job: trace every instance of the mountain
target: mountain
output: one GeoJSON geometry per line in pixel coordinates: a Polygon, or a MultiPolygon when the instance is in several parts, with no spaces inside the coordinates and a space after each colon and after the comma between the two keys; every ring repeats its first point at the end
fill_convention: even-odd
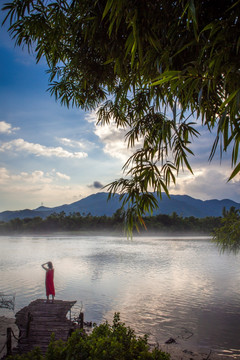
{"type": "MultiPolygon", "coordinates": [[[[118,194],[107,202],[108,193],[100,192],[101,193],[94,194],[71,204],[66,204],[52,208],[41,206],[33,210],[28,209],[16,211],[5,211],[0,213],[0,220],[4,221],[8,221],[15,218],[31,218],[39,216],[45,218],[53,213],[59,213],[63,211],[68,215],[71,213],[79,212],[83,217],[90,213],[92,216],[112,216],[121,205],[118,194]]],[[[221,216],[223,208],[224,206],[228,211],[233,205],[236,209],[240,209],[240,204],[228,199],[220,200],[215,199],[203,201],[204,200],[195,199],[186,195],[171,195],[170,200],[166,194],[162,194],[162,199],[158,200],[159,208],[152,215],[163,214],[171,214],[175,211],[179,216],[188,217],[192,216],[200,218],[210,216],[221,216]]]]}

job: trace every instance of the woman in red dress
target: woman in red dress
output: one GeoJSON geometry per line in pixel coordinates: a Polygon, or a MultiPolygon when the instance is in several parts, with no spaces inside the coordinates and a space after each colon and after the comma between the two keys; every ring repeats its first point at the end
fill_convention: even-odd
{"type": "Polygon", "coordinates": [[[53,303],[55,294],[54,279],[54,270],[52,262],[48,262],[41,265],[42,267],[46,272],[46,277],[45,281],[46,289],[47,302],[49,302],[49,295],[52,295],[52,301],[53,303]],[[44,266],[47,265],[48,265],[48,267],[44,266]]]}

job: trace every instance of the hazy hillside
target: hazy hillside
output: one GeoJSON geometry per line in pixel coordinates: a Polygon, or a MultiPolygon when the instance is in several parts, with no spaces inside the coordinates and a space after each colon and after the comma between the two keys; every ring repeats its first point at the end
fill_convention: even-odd
{"type": "MultiPolygon", "coordinates": [[[[103,192],[94,194],[71,204],[66,204],[52,208],[43,207],[43,206],[33,210],[28,209],[16,211],[5,211],[0,214],[0,220],[4,221],[8,221],[17,217],[21,219],[28,217],[31,218],[38,216],[45,218],[52,213],[57,213],[64,211],[67,215],[71,213],[78,212],[84,216],[90,213],[94,216],[112,216],[121,205],[119,201],[119,196],[117,195],[109,201],[107,201],[108,194],[103,192]]],[[[172,195],[170,199],[164,193],[161,200],[159,200],[159,209],[153,213],[154,215],[161,214],[171,214],[175,211],[179,216],[186,217],[192,216],[202,218],[208,216],[221,216],[223,207],[228,209],[232,206],[240,210],[240,204],[228,199],[222,200],[210,200],[204,201],[185,195],[172,195]]]]}

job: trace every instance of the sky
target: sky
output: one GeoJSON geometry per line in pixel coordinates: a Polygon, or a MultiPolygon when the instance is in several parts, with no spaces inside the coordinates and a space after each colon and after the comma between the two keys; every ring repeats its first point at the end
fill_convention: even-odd
{"type": "MultiPolygon", "coordinates": [[[[7,26],[3,26],[0,30],[0,212],[7,210],[34,209],[40,206],[53,207],[74,202],[99,191],[107,191],[102,187],[123,176],[122,167],[130,154],[124,141],[124,131],[112,126],[96,126],[96,112],[86,112],[80,109],[63,107],[47,92],[48,84],[47,66],[43,60],[37,64],[34,57],[25,50],[15,47],[7,32],[7,26]]],[[[240,182],[239,176],[227,184],[227,180],[231,172],[231,154],[225,154],[220,164],[218,152],[210,164],[208,159],[215,136],[200,126],[201,135],[193,145],[194,156],[188,157],[195,175],[191,175],[187,170],[180,174],[175,185],[170,186],[170,194],[188,195],[202,200],[213,199],[231,199],[240,203],[240,182]]],[[[1,12],[0,21],[4,18],[1,12]]],[[[0,0],[1,7],[4,0],[0,0]]]]}

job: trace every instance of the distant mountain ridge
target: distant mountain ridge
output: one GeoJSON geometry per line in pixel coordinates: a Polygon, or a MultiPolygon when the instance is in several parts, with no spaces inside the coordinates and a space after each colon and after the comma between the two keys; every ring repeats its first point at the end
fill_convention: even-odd
{"type": "MultiPolygon", "coordinates": [[[[111,200],[107,201],[108,193],[100,192],[89,196],[73,203],[50,208],[42,206],[32,210],[28,209],[16,211],[5,211],[0,213],[0,221],[8,221],[17,218],[23,219],[24,218],[33,218],[38,216],[42,218],[45,218],[53,213],[59,213],[63,211],[67,214],[79,212],[83,217],[90,213],[92,216],[112,216],[121,206],[118,193],[111,200]]],[[[185,217],[193,216],[199,218],[210,216],[221,216],[223,208],[224,206],[228,211],[232,205],[237,209],[240,209],[240,204],[229,199],[219,200],[214,199],[205,201],[193,198],[187,195],[171,195],[170,200],[164,192],[160,201],[158,199],[159,209],[155,211],[153,215],[162,214],[167,214],[169,215],[175,212],[180,216],[185,217]]]]}

